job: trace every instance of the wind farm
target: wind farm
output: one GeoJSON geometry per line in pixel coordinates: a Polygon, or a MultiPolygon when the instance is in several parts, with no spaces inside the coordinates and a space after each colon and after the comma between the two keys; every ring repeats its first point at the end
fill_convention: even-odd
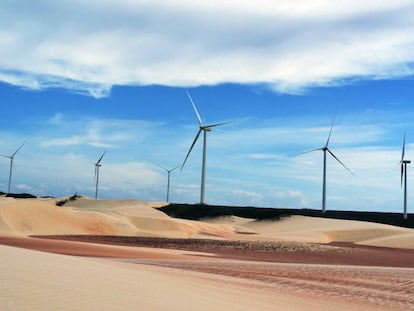
{"type": "MultiPolygon", "coordinates": [[[[211,165],[207,166],[207,133],[218,127],[232,122],[204,123],[190,93],[185,91],[198,123],[198,130],[189,149],[183,141],[178,157],[185,153],[183,164],[168,168],[155,162],[155,157],[148,161],[149,167],[155,166],[167,174],[167,183],[155,169],[151,188],[167,190],[158,199],[142,201],[138,198],[114,199],[100,198],[99,189],[104,158],[108,165],[104,180],[108,190],[118,183],[127,181],[126,177],[144,170],[146,166],[127,166],[122,179],[117,180],[113,170],[117,150],[112,147],[111,158],[105,158],[106,148],[94,164],[94,183],[92,199],[80,193],[59,197],[39,197],[11,193],[11,187],[13,160],[25,144],[21,144],[10,156],[10,170],[7,193],[0,197],[0,252],[6,263],[1,271],[7,282],[20,290],[0,299],[0,306],[10,305],[10,298],[23,308],[35,302],[34,310],[40,310],[51,304],[58,309],[68,296],[77,294],[71,291],[56,298],[45,285],[53,280],[41,273],[30,273],[38,281],[17,283],[16,278],[26,278],[25,274],[7,271],[35,270],[26,262],[15,260],[23,256],[36,263],[42,262],[43,270],[54,269],[60,276],[63,284],[73,284],[76,273],[81,273],[87,287],[76,287],[86,292],[96,307],[107,307],[113,304],[111,296],[96,294],[88,290],[88,286],[104,291],[101,283],[88,272],[89,261],[99,257],[104,266],[93,264],[95,273],[109,277],[117,297],[127,306],[140,304],[146,307],[166,308],[158,296],[169,297],[169,305],[174,311],[187,306],[189,300],[168,293],[187,289],[182,287],[182,281],[191,287],[190,299],[205,297],[206,281],[212,295],[219,297],[220,302],[207,300],[205,310],[212,308],[218,310],[237,309],[241,304],[237,297],[242,289],[233,287],[233,281],[248,289],[252,280],[267,290],[262,292],[260,310],[273,310],[275,300],[282,304],[284,310],[324,310],[325,301],[308,306],[310,300],[319,295],[321,288],[327,290],[334,287],[334,297],[329,299],[335,310],[351,310],[355,305],[355,299],[359,300],[357,307],[365,310],[376,309],[380,305],[383,310],[393,310],[397,307],[408,308],[414,303],[413,299],[398,295],[402,290],[411,293],[410,285],[414,276],[414,217],[408,213],[407,165],[412,162],[406,158],[408,143],[404,134],[400,162],[400,182],[403,189],[403,212],[339,210],[335,208],[334,194],[338,178],[345,180],[343,169],[354,179],[359,178],[331,149],[332,142],[341,130],[335,127],[336,113],[329,127],[322,126],[320,138],[328,134],[325,144],[321,147],[300,153],[293,157],[296,172],[310,170],[316,176],[316,165],[312,165],[313,154],[322,150],[322,208],[285,207],[280,200],[270,207],[229,204],[210,204],[206,194],[206,170],[213,170],[209,188],[213,190],[220,170],[227,170],[215,156],[223,145],[224,130],[214,137],[210,151],[211,165]],[[199,204],[190,204],[176,201],[183,189],[179,178],[202,133],[203,135],[199,204]],[[138,286],[135,280],[117,281],[124,268],[134,271],[132,275],[147,283],[145,289],[138,286]],[[146,301],[123,296],[124,287],[146,295],[146,301]],[[391,290],[386,286],[379,290],[378,281],[384,278],[398,284],[391,290]],[[333,173],[335,167],[328,166],[328,156],[332,157],[341,169],[333,173]],[[232,289],[228,292],[222,292],[222,282],[232,289]],[[159,288],[159,282],[151,283],[154,278],[168,284],[159,288]],[[180,276],[167,276],[173,271],[179,271],[180,276]],[[200,281],[199,272],[208,277],[200,281]],[[172,188],[171,175],[176,172],[172,188]],[[69,258],[81,259],[77,264],[69,258]],[[23,299],[17,292],[26,292],[23,299]],[[349,285],[349,277],[354,281],[353,285],[349,285]],[[257,275],[267,275],[265,280],[257,275]],[[292,303],[292,297],[300,302],[292,303]],[[327,198],[331,199],[328,209],[327,198]],[[381,298],[372,299],[376,295],[381,298]]],[[[250,290],[241,307],[258,308],[256,298],[259,293],[250,290]]],[[[71,302],[70,309],[81,310],[81,307],[71,302]]],[[[186,190],[196,195],[197,185],[186,190]]],[[[173,150],[168,150],[168,159],[172,160],[173,150]]],[[[196,165],[186,167],[197,172],[196,165]]],[[[320,184],[316,177],[311,183],[320,184]]],[[[70,158],[65,159],[70,167],[70,158]]]]}
{"type": "MultiPolygon", "coordinates": [[[[177,310],[188,307],[189,299],[205,299],[202,310],[235,310],[239,307],[274,311],[275,301],[286,310],[324,310],[327,297],[309,305],[322,289],[335,294],[329,300],[335,310],[352,310],[358,300],[357,307],[366,310],[381,308],[387,310],[409,309],[413,302],[410,285],[414,276],[414,218],[408,211],[407,165],[411,162],[405,157],[410,145],[404,136],[401,154],[401,186],[404,192],[404,213],[397,212],[337,210],[333,200],[327,209],[327,183],[328,154],[354,178],[358,178],[331,149],[331,141],[336,137],[335,116],[330,127],[322,126],[321,136],[328,134],[326,142],[322,147],[294,156],[296,171],[311,169],[299,163],[317,151],[323,151],[322,209],[285,208],[278,200],[273,207],[209,204],[205,194],[206,170],[218,167],[211,176],[210,189],[214,189],[215,175],[226,169],[215,159],[215,153],[220,152],[223,141],[214,147],[214,141],[225,135],[225,131],[214,137],[210,152],[211,164],[207,167],[207,131],[230,122],[205,124],[188,90],[186,94],[192,105],[199,127],[189,150],[184,140],[176,157],[185,154],[183,164],[169,168],[159,164],[154,165],[168,175],[165,188],[165,176],[155,171],[151,188],[167,190],[151,201],[137,198],[115,199],[103,199],[99,193],[102,166],[108,164],[103,177],[108,190],[118,183],[126,182],[128,176],[146,170],[145,166],[126,165],[122,179],[117,179],[113,170],[117,149],[111,148],[111,158],[106,158],[107,148],[94,163],[94,185],[91,198],[78,193],[61,197],[32,197],[28,199],[10,192],[0,197],[0,252],[3,259],[0,273],[6,281],[0,288],[5,293],[10,286],[18,289],[0,299],[1,309],[10,310],[7,306],[37,310],[53,307],[57,309],[66,304],[73,310],[81,310],[82,306],[66,300],[80,290],[87,294],[89,304],[102,308],[118,309],[112,298],[114,294],[127,308],[139,305],[144,307],[177,310]],[[202,133],[204,139],[202,148],[200,200],[199,204],[184,204],[176,201],[184,189],[180,184],[182,170],[202,133]],[[69,289],[58,295],[45,284],[56,284],[56,277],[69,289]],[[111,295],[104,295],[106,288],[95,276],[103,274],[111,285],[111,295]],[[388,286],[378,287],[378,282],[384,279],[397,284],[390,290],[388,286]],[[135,295],[124,296],[130,289],[146,297],[144,301],[135,295]],[[251,289],[251,281],[260,286],[260,292],[251,289]],[[241,306],[239,295],[249,288],[241,306]],[[30,271],[31,282],[19,282],[29,276],[23,271],[30,271]],[[219,300],[206,299],[206,291],[219,300]],[[176,172],[172,188],[171,172],[176,172]],[[76,282],[75,277],[82,278],[82,285],[76,282]],[[402,291],[409,292],[408,297],[400,295],[402,291]],[[230,291],[222,291],[223,283],[230,291]],[[162,302],[168,297],[168,305],[162,302]],[[99,257],[99,262],[90,263],[99,257]],[[260,307],[257,299],[260,295],[260,307]]],[[[23,147],[24,143],[8,157],[12,161],[23,147]]],[[[153,157],[147,164],[152,168],[157,158],[153,157]]],[[[330,185],[338,185],[331,172],[330,185]]],[[[72,156],[63,159],[70,168],[72,156]]],[[[168,150],[168,159],[173,160],[174,151],[168,150]]],[[[85,167],[90,167],[90,157],[85,157],[85,167]]],[[[197,192],[198,184],[186,191],[197,192]]],[[[343,170],[336,172],[336,176],[343,176],[343,170]]],[[[25,160],[26,167],[32,167],[31,163],[25,160]]],[[[198,166],[187,166],[195,171],[198,166]]],[[[86,299],[80,298],[81,305],[86,299]]],[[[313,183],[320,184],[316,178],[313,183]]]]}
{"type": "Polygon", "coordinates": [[[111,1],[32,1],[24,6],[18,1],[0,1],[0,92],[2,117],[0,127],[0,310],[60,311],[104,310],[291,311],[408,311],[414,307],[414,197],[412,159],[414,148],[414,35],[414,1],[325,1],[111,1]]]}

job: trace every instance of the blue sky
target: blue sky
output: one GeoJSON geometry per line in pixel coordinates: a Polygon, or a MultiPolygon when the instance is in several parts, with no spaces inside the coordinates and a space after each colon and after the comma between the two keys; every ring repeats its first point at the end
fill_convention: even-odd
{"type": "MultiPolygon", "coordinates": [[[[117,1],[103,1],[73,1],[70,5],[60,2],[3,1],[0,6],[0,93],[2,112],[0,131],[0,154],[9,155],[26,139],[26,144],[16,156],[12,191],[59,196],[77,193],[93,196],[94,163],[106,149],[101,170],[100,198],[135,198],[145,200],[164,200],[167,174],[153,163],[171,168],[182,163],[199,126],[185,91],[189,90],[205,123],[237,121],[214,129],[208,136],[206,203],[303,208],[321,208],[322,152],[298,154],[325,145],[334,112],[336,116],[330,148],[357,176],[353,176],[331,158],[328,159],[327,209],[402,211],[399,165],[403,133],[407,131],[407,158],[413,154],[414,129],[413,121],[414,0],[391,3],[384,1],[346,1],[339,6],[328,1],[258,1],[253,3],[236,1],[126,1],[121,7],[117,1]]],[[[200,138],[182,171],[172,172],[171,201],[195,203],[199,200],[202,142],[200,138]]],[[[7,190],[9,162],[6,157],[0,160],[0,190],[7,190]]]]}

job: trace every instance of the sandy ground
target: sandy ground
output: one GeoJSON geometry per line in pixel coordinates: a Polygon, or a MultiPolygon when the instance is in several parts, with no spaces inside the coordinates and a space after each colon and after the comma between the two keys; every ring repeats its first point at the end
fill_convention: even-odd
{"type": "Polygon", "coordinates": [[[98,201],[81,199],[59,208],[52,199],[18,200],[0,198],[0,245],[0,310],[288,310],[414,310],[414,230],[376,224],[295,216],[276,222],[262,222],[234,217],[228,217],[200,222],[173,219],[153,208],[162,204],[136,201],[98,201]]]}

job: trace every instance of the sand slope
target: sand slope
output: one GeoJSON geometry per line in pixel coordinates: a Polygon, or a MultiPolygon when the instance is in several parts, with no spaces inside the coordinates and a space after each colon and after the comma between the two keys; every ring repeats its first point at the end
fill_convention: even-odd
{"type": "MultiPolygon", "coordinates": [[[[82,258],[43,253],[4,246],[0,246],[0,254],[2,261],[0,272],[2,279],[0,286],[0,310],[14,310],[145,310],[248,310],[320,310],[321,303],[316,304],[317,308],[309,308],[307,299],[295,298],[295,305],[290,304],[292,297],[254,288],[250,282],[217,275],[213,276],[194,272],[131,264],[126,264],[82,258]]],[[[332,307],[324,310],[338,310],[332,307]]]]}
{"type": "Polygon", "coordinates": [[[168,260],[144,260],[120,261],[66,256],[39,252],[0,245],[0,254],[2,261],[0,268],[0,309],[5,311],[24,310],[38,311],[49,310],[179,310],[213,310],[218,311],[237,310],[316,311],[370,310],[383,311],[387,310],[400,311],[411,310],[413,305],[413,269],[407,269],[341,266],[283,264],[204,259],[168,260]]]}
{"type": "Polygon", "coordinates": [[[181,238],[202,237],[207,236],[211,238],[225,236],[233,232],[233,227],[225,225],[216,225],[200,222],[176,219],[170,217],[158,210],[153,208],[160,205],[160,203],[150,203],[132,200],[93,200],[82,198],[61,206],[56,206],[56,199],[31,199],[2,201],[0,205],[0,235],[43,235],[66,234],[95,235],[111,235],[168,237],[181,238]]]}
{"type": "MultiPolygon", "coordinates": [[[[236,261],[210,265],[213,270],[219,269],[214,273],[197,272],[179,268],[173,269],[164,267],[58,255],[0,246],[0,254],[2,261],[0,272],[2,279],[0,286],[0,310],[64,310],[211,310],[219,311],[236,310],[281,310],[285,311],[348,310],[406,310],[411,301],[398,292],[388,294],[387,287],[376,282],[378,275],[384,275],[388,279],[407,281],[406,273],[413,273],[407,270],[390,271],[382,270],[365,270],[359,269],[358,274],[369,275],[375,279],[358,283],[357,279],[351,284],[349,280],[343,278],[346,268],[317,268],[268,264],[264,267],[256,264],[241,264],[242,271],[259,269],[261,276],[271,275],[265,278],[249,275],[238,275],[239,265],[236,261]],[[337,278],[333,278],[335,286],[323,279],[315,279],[316,275],[324,272],[330,275],[337,274],[337,278]],[[291,278],[286,276],[296,274],[308,276],[305,278],[291,278]],[[329,291],[329,295],[325,295],[322,291],[329,291]],[[373,296],[375,301],[369,300],[373,296]],[[268,273],[263,273],[264,268],[268,273]]],[[[188,261],[176,263],[189,266],[188,261]]]]}

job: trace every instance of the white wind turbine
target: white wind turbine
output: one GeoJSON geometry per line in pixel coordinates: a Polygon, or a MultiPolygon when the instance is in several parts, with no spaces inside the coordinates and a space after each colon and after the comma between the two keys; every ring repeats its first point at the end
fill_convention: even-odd
{"type": "Polygon", "coordinates": [[[203,133],[203,147],[202,170],[201,183],[200,200],[200,204],[205,204],[205,192],[206,160],[207,138],[207,132],[211,131],[215,127],[222,125],[228,124],[233,122],[224,122],[215,124],[207,125],[203,124],[202,120],[198,111],[188,91],[186,91],[194,110],[199,124],[199,129],[196,135],[181,167],[181,171],[182,170],[187,160],[187,159],[191,152],[202,131],[203,133]]]}
{"type": "Polygon", "coordinates": [[[403,179],[404,181],[404,211],[403,218],[406,219],[408,218],[407,211],[407,164],[409,164],[412,162],[409,160],[405,160],[405,145],[406,135],[404,134],[403,144],[402,149],[402,155],[400,163],[401,165],[401,187],[403,187],[403,179]]]}
{"type": "Polygon", "coordinates": [[[101,165],[102,167],[101,161],[106,152],[106,150],[105,150],[99,159],[94,165],[95,165],[95,174],[94,176],[96,185],[95,194],[95,198],[96,200],[98,196],[98,192],[99,176],[99,172],[101,165]]]}
{"type": "Polygon", "coordinates": [[[171,169],[169,169],[165,167],[155,163],[154,164],[158,166],[167,172],[167,187],[166,202],[169,202],[170,184],[170,178],[171,172],[172,172],[180,167],[180,165],[175,167],[171,169]]]}
{"type": "Polygon", "coordinates": [[[302,154],[320,150],[323,151],[323,179],[322,200],[322,213],[326,213],[326,168],[327,152],[336,160],[348,171],[353,175],[354,175],[352,171],[341,162],[329,148],[329,144],[335,119],[335,115],[334,117],[331,126],[327,141],[325,145],[323,147],[308,151],[307,151],[303,153],[302,154]]]}
{"type": "Polygon", "coordinates": [[[13,168],[13,164],[14,158],[15,156],[18,152],[23,146],[26,142],[25,140],[20,146],[13,154],[9,156],[10,155],[2,155],[2,156],[10,159],[10,168],[9,175],[8,188],[8,192],[6,193],[10,194],[11,186],[12,176],[13,168]]]}

